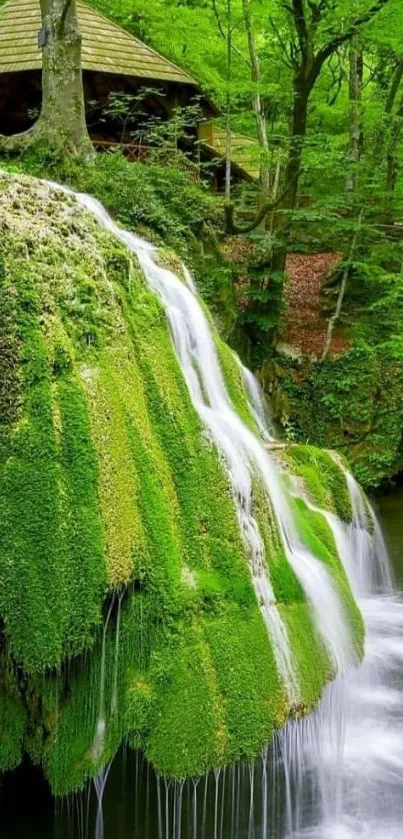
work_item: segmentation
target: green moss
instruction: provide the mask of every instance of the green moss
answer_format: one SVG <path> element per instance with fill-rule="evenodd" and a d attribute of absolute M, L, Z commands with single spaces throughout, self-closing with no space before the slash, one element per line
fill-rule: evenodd
<path fill-rule="evenodd" d="M 278 354 L 264 365 L 264 379 L 266 387 L 272 392 L 275 417 L 291 431 L 293 440 L 303 442 L 308 440 L 316 445 L 341 452 L 347 459 L 355 475 L 365 488 L 373 488 L 399 472 L 402 467 L 402 441 L 403 415 L 401 395 L 403 384 L 403 367 L 401 357 L 401 339 L 393 335 L 391 341 L 382 341 L 373 319 L 371 345 L 359 339 L 351 350 L 329 359 L 323 364 L 316 364 L 311 359 L 297 360 Z M 388 319 L 392 324 L 391 311 L 398 311 L 392 305 L 388 312 Z M 362 316 L 362 306 L 357 319 Z"/>
<path fill-rule="evenodd" d="M 305 488 L 312 503 L 323 509 L 331 510 L 342 520 L 347 522 L 351 521 L 352 515 L 351 501 L 345 476 L 342 470 L 328 452 L 313 446 L 292 445 L 286 448 L 286 458 L 291 471 L 303 480 Z"/>
<path fill-rule="evenodd" d="M 229 606 L 223 614 L 206 622 L 205 632 L 208 639 L 224 706 L 227 733 L 226 762 L 242 759 L 253 759 L 259 752 L 262 744 L 269 740 L 274 730 L 283 724 L 288 710 L 284 689 L 279 678 L 272 648 L 269 642 L 266 630 L 255 610 L 243 611 Z"/>
<path fill-rule="evenodd" d="M 232 403 L 240 417 L 251 430 L 256 431 L 256 424 L 251 414 L 248 406 L 248 402 L 243 384 L 241 370 L 232 351 L 217 335 L 215 341 L 221 368 L 226 386 Z"/>
<path fill-rule="evenodd" d="M 100 618 L 99 609 L 100 598 L 106 586 L 106 578 L 104 558 L 103 527 L 98 502 L 98 462 L 93 444 L 87 406 L 81 386 L 76 380 L 62 378 L 57 385 L 57 405 L 60 418 L 59 446 L 59 486 L 63 536 L 66 547 L 66 571 L 69 575 L 67 592 L 75 605 L 74 621 L 69 621 L 65 643 L 72 656 L 91 644 L 94 628 L 98 626 Z M 83 586 L 87 594 L 83 598 Z"/>
<path fill-rule="evenodd" d="M 254 499 L 254 511 L 265 546 L 266 562 L 276 601 L 283 604 L 296 603 L 304 601 L 304 595 L 300 584 L 293 570 L 287 560 L 285 552 L 278 533 L 275 517 L 266 493 L 260 481 L 255 480 L 253 493 Z"/>
<path fill-rule="evenodd" d="M 6 663 L 3 659 L 1 666 L 0 713 L 0 773 L 8 771 L 18 766 L 22 758 L 24 733 L 26 728 L 26 714 L 21 699 L 18 694 L 17 683 L 13 672 L 7 672 Z"/>
<path fill-rule="evenodd" d="M 148 742 L 147 753 L 150 759 L 161 772 L 177 778 L 187 775 L 201 775 L 211 767 L 222 765 L 226 755 L 226 746 L 227 734 L 224 717 L 224 709 L 217 678 L 217 674 L 212 662 L 210 648 L 204 637 L 201 629 L 195 622 L 184 632 L 173 652 L 175 656 L 175 667 L 163 695 L 157 720 Z"/>
<path fill-rule="evenodd" d="M 296 711 L 303 713 L 312 709 L 321 697 L 323 690 L 323 685 L 332 678 L 332 674 L 327 653 L 312 620 L 310 609 L 307 603 L 302 602 L 280 607 L 280 613 L 285 623 L 295 658 L 302 699 L 301 705 Z"/>
<path fill-rule="evenodd" d="M 0 207 L 6 218 L 0 264 L 0 323 L 4 328 L 0 351 L 4 372 L 0 388 L 0 616 L 9 657 L 1 690 L 0 708 L 4 708 L 0 769 L 19 762 L 22 742 L 33 759 L 42 765 L 55 795 L 81 788 L 114 755 L 122 741 L 141 748 L 159 770 L 175 777 L 199 773 L 240 758 L 252 759 L 291 711 L 277 669 L 274 653 L 254 591 L 249 560 L 242 538 L 226 470 L 193 406 L 176 357 L 163 308 L 123 249 L 71 200 L 38 183 L 0 176 Z M 313 708 L 327 682 L 331 671 L 302 590 L 282 548 L 273 511 L 261 484 L 254 480 L 253 509 L 265 543 L 267 569 L 290 639 L 301 686 L 301 711 Z M 289 451 L 290 470 L 304 480 L 311 501 L 349 519 L 348 497 L 342 473 L 329 456 L 310 448 Z M 302 538 L 320 560 L 327 564 L 344 598 L 358 647 L 362 637 L 362 626 L 324 518 L 296 500 L 295 513 Z M 250 429 L 254 430 L 237 360 L 214 332 L 220 365 L 232 402 Z M 106 724 L 103 738 L 96 733 L 100 715 Z M 23 677 L 16 686 L 13 676 L 17 664 Z"/>
<path fill-rule="evenodd" d="M 99 358 L 97 366 L 93 367 L 82 365 L 80 369 L 81 378 L 86 392 L 93 438 L 96 449 L 99 468 L 98 490 L 102 519 L 105 531 L 105 547 L 108 584 L 116 588 L 129 581 L 132 576 L 138 574 L 142 566 L 145 549 L 145 534 L 138 504 L 139 488 L 138 475 L 132 460 L 127 418 L 127 408 L 122 402 L 111 368 L 114 360 L 120 368 L 119 358 L 115 352 Z"/>

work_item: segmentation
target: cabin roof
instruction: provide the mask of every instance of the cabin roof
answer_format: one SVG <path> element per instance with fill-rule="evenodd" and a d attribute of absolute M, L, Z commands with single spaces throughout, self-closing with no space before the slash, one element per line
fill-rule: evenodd
<path fill-rule="evenodd" d="M 82 66 L 84 70 L 154 80 L 197 86 L 197 82 L 183 70 L 98 12 L 81 2 L 77 2 L 77 11 L 82 40 Z M 38 32 L 41 26 L 40 0 L 9 0 L 0 9 L 0 74 L 34 70 L 42 68 L 42 57 L 38 42 Z"/>

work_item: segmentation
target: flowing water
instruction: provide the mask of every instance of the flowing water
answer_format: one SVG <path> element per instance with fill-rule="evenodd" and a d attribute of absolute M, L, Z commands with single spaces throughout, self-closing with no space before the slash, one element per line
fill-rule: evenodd
<path fill-rule="evenodd" d="M 379 499 L 379 514 L 385 531 L 398 585 L 394 591 L 369 591 L 360 600 L 367 626 L 367 646 L 365 662 L 359 670 L 329 688 L 318 712 L 305 720 L 287 727 L 254 766 L 237 764 L 194 784 L 173 785 L 157 779 L 151 767 L 138 755 L 122 750 L 111 766 L 103 798 L 103 824 L 99 824 L 96 792 L 92 784 L 82 796 L 58 804 L 55 820 L 51 798 L 38 771 L 25 769 L 9 774 L 0 799 L 0 839 L 95 839 L 97 828 L 102 827 L 104 839 L 268 839 L 400 839 L 403 835 L 403 598 L 400 591 L 403 586 L 403 490 L 396 490 Z M 352 540 L 360 535 L 351 531 Z"/>
<path fill-rule="evenodd" d="M 273 441 L 274 437 L 274 431 L 272 419 L 266 402 L 264 398 L 260 384 L 254 375 L 247 367 L 243 365 L 239 358 L 235 356 L 241 370 L 245 389 L 248 397 L 249 405 L 250 409 L 263 440 L 267 442 Z"/>
<path fill-rule="evenodd" d="M 277 608 L 265 556 L 264 544 L 253 512 L 252 489 L 254 480 L 260 479 L 276 519 L 286 556 L 304 590 L 319 631 L 327 648 L 335 672 L 341 674 L 355 663 L 355 652 L 340 596 L 326 567 L 309 552 L 299 537 L 280 476 L 260 436 L 251 431 L 241 419 L 232 405 L 221 370 L 211 328 L 198 299 L 193 281 L 188 271 L 184 269 L 184 279 L 158 264 L 158 250 L 146 240 L 118 227 L 99 202 L 90 196 L 79 193 L 75 198 L 97 218 L 101 225 L 118 238 L 137 258 L 150 287 L 161 299 L 170 327 L 175 350 L 194 406 L 212 441 L 217 447 L 227 471 L 241 530 L 250 561 L 252 579 L 264 621 L 271 639 L 279 671 L 291 704 L 297 703 L 301 697 L 286 627 Z M 271 437 L 266 425 L 264 405 L 257 382 L 249 371 L 242 367 L 252 414 L 266 439 Z"/>
<path fill-rule="evenodd" d="M 363 613 L 367 630 L 365 662 L 356 669 L 354 652 L 338 594 L 325 567 L 301 543 L 292 518 L 287 492 L 263 440 L 243 423 L 231 404 L 218 362 L 213 335 L 197 296 L 192 277 L 185 271 L 184 280 L 158 265 L 154 246 L 117 227 L 99 204 L 87 195 L 76 198 L 137 256 L 149 285 L 161 298 L 171 329 L 173 341 L 192 402 L 226 468 L 250 562 L 251 575 L 290 701 L 298 701 L 299 689 L 286 629 L 275 604 L 260 531 L 253 515 L 252 484 L 259 477 L 275 515 L 286 555 L 303 587 L 338 677 L 329 687 L 316 713 L 301 721 L 289 723 L 254 765 L 236 765 L 178 785 L 157 777 L 140 756 L 122 751 L 85 794 L 58 805 L 54 828 L 47 822 L 24 821 L 21 813 L 10 819 L 0 836 L 75 839 L 247 839 L 350 839 L 400 839 L 403 832 L 403 601 L 393 588 L 387 555 L 380 528 L 355 482 L 348 476 L 355 521 L 347 528 L 328 514 L 343 564 Z M 249 371 L 242 369 L 252 412 L 263 439 L 271 437 L 259 388 Z M 94 747 L 98 755 L 104 734 L 104 700 L 101 684 L 100 707 Z"/>

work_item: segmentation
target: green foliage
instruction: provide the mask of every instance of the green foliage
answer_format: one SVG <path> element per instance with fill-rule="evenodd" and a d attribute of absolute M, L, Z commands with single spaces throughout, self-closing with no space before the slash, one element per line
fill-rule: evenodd
<path fill-rule="evenodd" d="M 276 394 L 276 410 L 293 425 L 294 437 L 300 441 L 306 441 L 342 452 L 348 459 L 361 483 L 367 487 L 374 487 L 387 478 L 392 477 L 401 467 L 401 446 L 403 423 L 403 415 L 400 395 L 403 386 L 402 367 L 399 344 L 394 341 L 377 349 L 362 345 L 319 366 L 308 359 L 301 364 L 283 356 L 279 359 L 282 371 L 281 382 L 281 393 Z"/>

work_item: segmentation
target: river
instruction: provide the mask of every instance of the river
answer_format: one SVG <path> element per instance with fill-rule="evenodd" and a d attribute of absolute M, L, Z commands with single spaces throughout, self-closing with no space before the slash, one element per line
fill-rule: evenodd
<path fill-rule="evenodd" d="M 341 683 L 328 692 L 319 714 L 289 728 L 268 751 L 265 761 L 258 761 L 255 766 L 238 765 L 194 783 L 172 785 L 156 778 L 151 768 L 137 755 L 122 751 L 111 767 L 105 790 L 102 814 L 97 805 L 97 795 L 92 784 L 84 794 L 58 804 L 55 809 L 47 787 L 39 771 L 26 766 L 9 775 L 2 785 L 0 799 L 0 839 L 173 839 L 279 839 L 303 837 L 307 839 L 401 839 L 403 832 L 403 596 L 399 595 L 403 588 L 403 489 L 396 489 L 378 498 L 376 504 L 387 542 L 396 580 L 396 592 L 363 596 L 361 604 L 367 625 L 367 651 L 365 664 L 347 684 Z"/>

